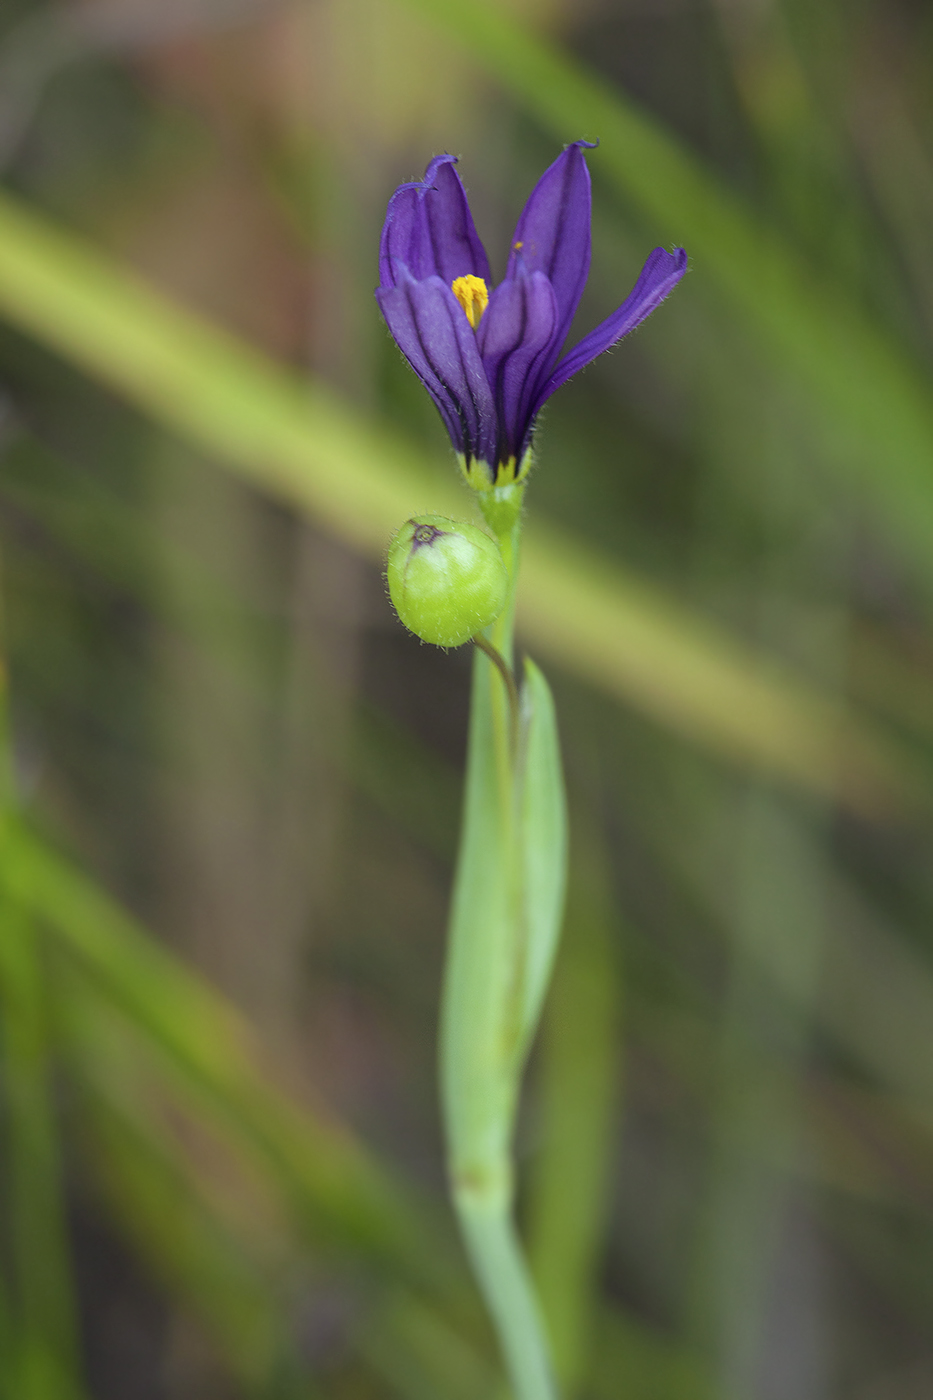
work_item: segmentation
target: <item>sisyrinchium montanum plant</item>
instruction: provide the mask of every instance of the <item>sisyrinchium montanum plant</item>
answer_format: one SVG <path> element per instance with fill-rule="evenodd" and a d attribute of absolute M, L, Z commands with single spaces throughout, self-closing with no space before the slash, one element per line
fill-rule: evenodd
<path fill-rule="evenodd" d="M 513 617 L 524 492 L 532 461 L 536 416 L 555 389 L 644 321 L 686 272 L 686 253 L 655 248 L 623 304 L 566 354 L 561 353 L 586 283 L 590 260 L 591 190 L 583 140 L 568 146 L 539 179 L 517 222 L 504 279 L 495 286 L 452 155 L 434 157 L 421 181 L 400 185 L 390 200 L 381 240 L 378 303 L 396 343 L 435 402 L 489 529 L 432 515 L 409 519 L 390 544 L 387 570 L 390 596 L 402 621 L 423 640 L 446 647 L 475 642 L 465 803 L 452 903 L 441 1019 L 440 1077 L 451 1192 L 472 1266 L 495 1325 L 516 1400 L 553 1400 L 556 1389 L 542 1322 L 514 1222 L 512 1140 L 522 1073 L 549 981 L 563 915 L 567 838 L 564 789 L 554 707 L 547 682 L 531 659 L 514 668 Z"/>

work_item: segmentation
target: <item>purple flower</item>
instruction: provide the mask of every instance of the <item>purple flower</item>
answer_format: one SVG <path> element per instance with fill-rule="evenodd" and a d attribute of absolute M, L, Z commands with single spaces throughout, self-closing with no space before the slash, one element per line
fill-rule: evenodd
<path fill-rule="evenodd" d="M 518 221 L 504 280 L 492 290 L 489 266 L 452 155 L 440 155 L 430 162 L 423 181 L 400 185 L 390 200 L 380 246 L 380 285 L 375 295 L 395 341 L 437 405 L 469 482 L 479 490 L 519 480 L 528 470 L 536 415 L 555 389 L 641 323 L 663 300 L 686 272 L 686 253 L 656 248 L 648 258 L 633 289 L 620 307 L 561 358 L 561 352 L 586 282 L 590 260 L 591 190 L 584 149 L 592 144 L 579 140 L 568 147 L 539 179 Z"/>

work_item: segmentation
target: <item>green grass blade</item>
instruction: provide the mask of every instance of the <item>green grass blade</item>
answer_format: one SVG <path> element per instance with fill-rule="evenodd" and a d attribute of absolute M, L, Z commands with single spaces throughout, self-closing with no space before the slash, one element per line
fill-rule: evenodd
<path fill-rule="evenodd" d="M 4 194 L 0 198 L 0 314 L 108 385 L 167 428 L 214 455 L 257 485 L 291 503 L 370 558 L 381 558 L 387 541 L 401 520 L 422 508 L 463 516 L 466 498 L 451 471 L 446 475 L 432 471 L 423 453 L 391 428 L 363 422 L 358 413 L 320 385 L 308 384 L 236 339 L 170 302 L 127 272 Z M 536 651 L 704 744 L 817 792 L 837 794 L 862 809 L 894 802 L 907 785 L 878 743 L 841 710 L 793 679 L 774 672 L 725 634 L 555 529 L 531 528 L 524 551 L 519 608 L 519 626 Z"/>
<path fill-rule="evenodd" d="M 318 1225 L 346 1244 L 416 1278 L 434 1277 L 443 1264 L 426 1242 L 408 1201 L 347 1132 L 290 1104 L 257 1070 L 258 1055 L 246 1026 L 222 998 L 153 941 L 95 885 L 21 826 L 11 827 L 5 881 L 18 903 L 49 925 L 115 1003 L 252 1142 L 288 1186 L 293 1198 L 314 1214 Z"/>
<path fill-rule="evenodd" d="M 308 507 L 322 524 L 366 554 L 380 553 L 402 517 L 437 498 L 430 473 L 396 433 L 373 434 L 325 388 L 278 366 L 234 336 L 173 305 L 138 278 L 40 218 L 5 192 L 0 198 L 0 301 L 3 315 L 79 364 L 167 427 L 229 463 L 262 488 Z"/>
<path fill-rule="evenodd" d="M 290 1331 L 298 1289 L 308 1275 L 309 1251 L 326 1284 L 331 1264 L 345 1278 L 347 1251 L 328 1252 L 307 1213 L 295 1221 L 293 1184 L 274 1164 L 258 1156 L 250 1126 L 231 1119 L 217 1103 L 208 1103 L 145 1030 L 123 1013 L 83 965 L 66 956 L 56 969 L 55 1027 L 78 1096 L 81 1131 L 92 1154 L 96 1176 L 117 1219 L 147 1265 L 200 1320 L 216 1340 L 228 1365 L 249 1394 L 284 1398 L 306 1393 L 308 1379 Z M 461 1311 L 434 1289 L 429 1304 L 389 1279 L 387 1289 L 368 1290 L 347 1342 L 372 1371 L 398 1385 L 399 1394 L 431 1394 L 465 1400 L 488 1393 L 492 1368 L 460 1332 Z M 456 1357 L 456 1374 L 450 1375 L 450 1357 Z"/>
<path fill-rule="evenodd" d="M 835 796 L 854 809 L 873 814 L 917 797 L 888 748 L 842 706 L 805 687 L 783 668 L 765 663 L 749 665 L 750 655 L 723 630 L 697 614 L 692 614 L 546 524 L 530 522 L 523 546 L 523 592 L 519 595 L 521 632 L 530 644 L 607 692 L 625 697 L 672 729 L 753 767 L 759 764 L 808 791 Z M 521 606 L 533 596 L 534 608 Z"/>
<path fill-rule="evenodd" d="M 19 1400 L 66 1400 L 81 1394 L 74 1298 L 64 1210 L 56 1117 L 53 1105 L 45 981 L 33 922 L 8 898 L 0 894 L 0 1017 L 4 1092 L 10 1251 L 13 1265 L 12 1354 L 6 1363 L 15 1379 L 12 1389 Z M 16 856 L 4 848 L 3 858 L 7 863 Z"/>
<path fill-rule="evenodd" d="M 406 1294 L 390 1295 L 383 1307 L 357 1331 L 356 1342 L 362 1352 L 385 1377 L 393 1383 L 400 1396 L 417 1400 L 485 1400 L 496 1394 L 497 1374 L 486 1360 L 439 1316 Z"/>
<path fill-rule="evenodd" d="M 600 1319 L 592 1354 L 590 1392 L 595 1400 L 617 1400 L 623 1396 L 639 1400 L 717 1400 L 720 1395 L 711 1366 L 703 1355 L 685 1346 L 676 1338 L 654 1331 L 643 1322 L 618 1310 L 606 1311 Z"/>
<path fill-rule="evenodd" d="M 527 1205 L 529 1257 L 552 1342 L 558 1376 L 567 1394 L 573 1396 L 590 1375 L 595 1313 L 609 1207 L 609 1164 L 622 1049 L 620 1038 L 620 981 L 610 945 L 604 875 L 593 855 L 593 842 L 577 842 L 568 898 L 567 923 L 545 1012 L 539 1061 L 539 1148 L 530 1166 Z"/>
<path fill-rule="evenodd" d="M 311 1393 L 307 1379 L 300 1380 L 297 1360 L 290 1354 L 292 1344 L 285 1327 L 288 1299 L 280 1294 L 236 1236 L 211 1208 L 210 1196 L 193 1188 L 191 1168 L 185 1161 L 174 1160 L 163 1137 L 139 1132 L 139 1124 L 114 1112 L 106 1102 L 94 1102 L 87 1093 L 82 1097 L 82 1130 L 93 1153 L 96 1174 L 123 1233 L 164 1285 L 210 1329 L 226 1364 L 249 1396 L 285 1398 Z"/>

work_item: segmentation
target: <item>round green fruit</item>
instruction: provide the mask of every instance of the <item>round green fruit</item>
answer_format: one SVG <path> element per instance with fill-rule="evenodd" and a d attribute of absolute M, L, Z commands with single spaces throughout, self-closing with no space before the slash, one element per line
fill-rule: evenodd
<path fill-rule="evenodd" d="M 497 543 L 479 527 L 436 515 L 424 515 L 409 520 L 394 536 L 388 551 L 387 576 L 390 598 L 403 624 L 422 640 L 444 647 L 458 647 L 489 626 L 504 608 L 508 591 L 508 574 Z"/>

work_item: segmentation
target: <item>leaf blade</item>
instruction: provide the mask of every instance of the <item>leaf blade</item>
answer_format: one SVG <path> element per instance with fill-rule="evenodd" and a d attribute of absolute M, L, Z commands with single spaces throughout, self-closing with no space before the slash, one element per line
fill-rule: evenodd
<path fill-rule="evenodd" d="M 520 846 L 522 869 L 522 896 L 525 945 L 522 954 L 520 1029 L 520 1054 L 526 1053 L 535 1033 L 553 969 L 563 919 L 567 874 L 567 829 L 566 800 L 555 707 L 548 682 L 539 668 L 529 657 L 524 660 L 525 681 L 522 694 L 523 722 L 525 730 L 523 759 L 520 775 Z"/>

